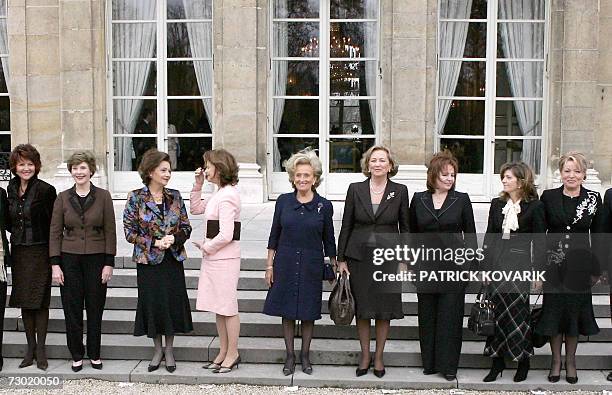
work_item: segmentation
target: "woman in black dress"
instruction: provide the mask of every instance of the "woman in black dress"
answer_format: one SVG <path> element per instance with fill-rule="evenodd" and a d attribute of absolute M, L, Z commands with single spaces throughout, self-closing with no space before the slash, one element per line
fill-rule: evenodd
<path fill-rule="evenodd" d="M 184 245 L 191 233 L 191 228 L 184 203 L 178 190 L 166 188 L 171 176 L 171 166 L 168 154 L 152 149 L 145 153 L 139 167 L 139 173 L 145 186 L 129 193 L 123 216 L 124 229 L 127 241 L 134 244 L 133 260 L 137 263 L 138 298 L 134 336 L 146 335 L 153 339 L 155 348 L 153 357 L 148 368 L 150 372 L 158 369 L 162 358 L 165 358 L 166 370 L 171 373 L 175 371 L 176 365 L 173 353 L 174 334 L 191 332 L 193 328 L 189 302 L 186 289 L 183 261 L 187 258 Z M 165 335 L 166 347 L 162 352 L 162 335 Z"/>
<path fill-rule="evenodd" d="M 3 337 L 3 328 L 7 291 L 7 269 L 10 265 L 10 257 L 8 241 L 6 235 L 6 222 L 9 215 L 8 206 L 8 201 L 6 191 L 0 187 L 0 236 L 2 240 L 0 244 L 0 371 L 2 371 L 3 365 L 2 349 Z"/>
<path fill-rule="evenodd" d="M 542 317 L 536 330 L 540 334 L 550 337 L 552 356 L 551 367 L 548 380 L 555 383 L 560 379 L 562 342 L 565 337 L 565 358 L 566 382 L 573 384 L 578 381 L 575 357 L 579 335 L 587 336 L 596 335 L 599 331 L 593 311 L 591 287 L 598 279 L 601 273 L 597 257 L 604 246 L 599 241 L 598 234 L 605 229 L 603 205 L 599 193 L 586 189 L 582 185 L 586 175 L 587 162 L 584 156 L 577 152 L 570 152 L 560 157 L 559 168 L 563 184 L 561 187 L 544 191 L 541 198 L 546 210 L 547 234 L 547 268 Z"/>
<path fill-rule="evenodd" d="M 338 271 L 350 273 L 350 283 L 355 302 L 357 326 L 361 349 L 361 356 L 355 376 L 361 376 L 367 373 L 371 364 L 370 353 L 370 330 L 371 320 L 375 319 L 376 335 L 376 349 L 374 359 L 374 374 L 381 379 L 385 373 L 383 358 L 384 348 L 392 319 L 400 319 L 404 317 L 401 297 L 401 282 L 374 281 L 373 275 L 375 271 L 381 271 L 387 274 L 398 272 L 398 261 L 390 261 L 381 266 L 374 266 L 372 258 L 372 248 L 392 248 L 401 243 L 399 235 L 409 233 L 409 196 L 406 186 L 390 181 L 389 178 L 397 174 L 398 168 L 387 147 L 376 145 L 366 151 L 361 161 L 362 171 L 368 177 L 365 181 L 350 184 L 347 193 L 338 245 Z"/>
<path fill-rule="evenodd" d="M 11 234 L 12 280 L 12 289 L 9 306 L 22 308 L 22 316 L 28 345 L 25 357 L 18 367 L 22 368 L 32 365 L 34 358 L 39 369 L 46 370 L 48 366 L 45 347 L 48 323 L 51 286 L 51 268 L 49 258 L 49 234 L 53 205 L 56 198 L 55 188 L 37 177 L 41 167 L 40 154 L 31 144 L 21 144 L 14 148 L 9 159 L 10 169 L 15 176 L 8 184 L 9 217 L 7 223 L 7 229 Z"/>
<path fill-rule="evenodd" d="M 605 192 L 604 199 L 604 214 L 605 238 L 609 241 L 612 234 L 612 187 Z M 604 262 L 608 262 L 608 279 L 610 291 L 610 308 L 611 322 L 612 320 L 612 246 L 608 245 L 610 248 L 605 249 Z M 612 381 L 612 372 L 607 375 L 607 380 Z"/>
<path fill-rule="evenodd" d="M 452 249 L 456 251 L 470 249 L 475 252 L 478 247 L 472 206 L 468 194 L 455 191 L 455 183 L 458 166 L 457 161 L 450 152 L 444 151 L 433 156 L 429 162 L 427 174 L 427 191 L 415 193 L 410 204 L 410 220 L 411 244 L 417 246 L 423 245 L 427 248 Z M 419 336 L 424 375 L 440 373 L 449 381 L 455 381 L 462 343 L 463 315 L 466 283 L 460 282 L 417 282 Z M 455 262 L 441 260 L 421 262 L 416 269 L 428 272 L 469 270 L 470 263 L 461 258 Z"/>
<path fill-rule="evenodd" d="M 532 170 L 521 161 L 502 165 L 500 172 L 503 188 L 502 194 L 491 202 L 484 244 L 485 254 L 484 269 L 495 271 L 531 271 L 542 265 L 545 255 L 544 245 L 546 228 L 543 205 L 538 199 Z M 531 283 L 527 281 L 502 281 L 488 284 L 496 318 L 495 334 L 487 338 L 484 354 L 493 357 L 492 367 L 483 381 L 487 382 L 494 381 L 505 368 L 504 357 L 519 363 L 514 378 L 515 382 L 525 381 L 530 367 L 529 358 L 534 354 L 531 339 L 532 328 L 530 326 L 530 289 Z M 534 286 L 537 290 L 543 285 L 538 281 Z"/>

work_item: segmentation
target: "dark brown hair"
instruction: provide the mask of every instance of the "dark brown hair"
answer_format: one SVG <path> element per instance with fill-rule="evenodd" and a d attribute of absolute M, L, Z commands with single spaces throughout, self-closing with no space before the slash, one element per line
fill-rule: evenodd
<path fill-rule="evenodd" d="M 13 175 L 17 176 L 16 171 L 16 167 L 19 162 L 23 160 L 29 160 L 33 162 L 35 167 L 35 175 L 38 175 L 42 166 L 41 162 L 40 155 L 36 148 L 30 144 L 18 144 L 12 151 L 9 158 L 9 166 L 11 171 Z"/>
<path fill-rule="evenodd" d="M 151 181 L 150 173 L 158 167 L 163 161 L 170 163 L 170 158 L 168 154 L 164 152 L 159 151 L 155 148 L 151 148 L 145 152 L 138 168 L 138 172 L 142 180 L 143 184 L 148 186 Z"/>
<path fill-rule="evenodd" d="M 528 165 L 523 162 L 510 162 L 502 165 L 500 169 L 500 179 L 503 179 L 504 175 L 507 171 L 511 171 L 514 176 L 518 179 L 518 184 L 521 200 L 527 202 L 538 199 L 538 196 L 534 181 L 535 178 L 532 170 Z M 500 200 L 506 201 L 511 197 L 506 192 L 502 191 L 500 194 Z"/>
<path fill-rule="evenodd" d="M 80 151 L 73 153 L 67 161 L 67 169 L 71 172 L 73 166 L 76 166 L 82 163 L 86 163 L 90 171 L 92 177 L 95 173 L 97 168 L 95 156 L 91 152 L 87 151 Z"/>
<path fill-rule="evenodd" d="M 209 163 L 214 165 L 219 178 L 220 187 L 228 185 L 235 185 L 239 182 L 238 177 L 239 167 L 233 155 L 224 149 L 213 149 L 205 152 L 203 156 L 204 164 Z"/>
<path fill-rule="evenodd" d="M 433 155 L 427 167 L 427 190 L 431 193 L 435 192 L 436 181 L 438 180 L 440 172 L 441 174 L 443 170 L 445 170 L 448 165 L 452 166 L 455 172 L 455 181 L 452 186 L 451 190 L 454 190 L 456 183 L 456 179 L 458 172 L 458 162 L 452 153 L 448 150 L 444 150 Z"/>

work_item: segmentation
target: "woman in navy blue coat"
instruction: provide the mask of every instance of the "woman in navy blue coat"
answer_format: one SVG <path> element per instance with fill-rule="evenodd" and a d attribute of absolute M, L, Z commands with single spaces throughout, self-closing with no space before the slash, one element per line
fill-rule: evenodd
<path fill-rule="evenodd" d="M 306 150 L 292 156 L 285 164 L 294 192 L 281 195 L 277 200 L 269 238 L 266 277 L 269 289 L 263 310 L 264 314 L 282 317 L 283 329 L 287 355 L 283 371 L 285 375 L 293 374 L 295 367 L 294 341 L 295 319 L 302 322 L 302 343 L 300 357 L 303 373 L 312 374 L 312 368 L 309 358 L 309 352 L 314 326 L 314 321 L 321 318 L 322 285 L 324 270 L 324 256 L 328 256 L 335 267 L 336 251 L 332 217 L 333 209 L 331 202 L 316 194 L 316 187 L 321 183 L 322 165 L 314 151 Z"/>

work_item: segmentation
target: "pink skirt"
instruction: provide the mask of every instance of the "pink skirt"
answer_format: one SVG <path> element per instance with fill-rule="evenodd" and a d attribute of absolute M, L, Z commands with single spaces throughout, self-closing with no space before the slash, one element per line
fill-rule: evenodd
<path fill-rule="evenodd" d="M 197 293 L 196 310 L 212 312 L 224 316 L 233 316 L 238 314 L 237 288 L 240 272 L 240 258 L 235 258 L 216 260 L 210 260 L 203 258 L 201 266 Z"/>

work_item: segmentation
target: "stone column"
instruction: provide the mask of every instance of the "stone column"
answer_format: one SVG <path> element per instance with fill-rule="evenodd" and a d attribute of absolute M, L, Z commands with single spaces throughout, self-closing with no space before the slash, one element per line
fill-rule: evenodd
<path fill-rule="evenodd" d="M 215 28 L 214 43 L 215 51 L 214 72 L 215 88 L 214 92 L 215 104 L 213 142 L 214 148 L 224 148 L 233 153 L 240 164 L 239 185 L 243 202 L 262 202 L 264 198 L 263 176 L 260 172 L 260 166 L 256 163 L 257 153 L 257 61 L 257 0 L 223 0 L 214 2 Z"/>
<path fill-rule="evenodd" d="M 597 104 L 595 118 L 595 152 L 593 156 L 596 165 L 601 174 L 602 182 L 609 187 L 612 182 L 612 80 L 612 40 L 608 39 L 612 36 L 612 0 L 601 0 L 600 5 L 599 28 L 599 59 L 597 71 L 598 81 L 595 97 Z"/>

